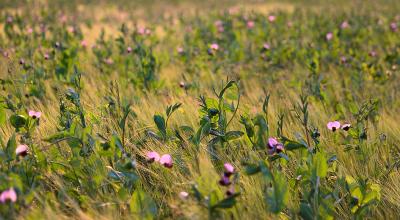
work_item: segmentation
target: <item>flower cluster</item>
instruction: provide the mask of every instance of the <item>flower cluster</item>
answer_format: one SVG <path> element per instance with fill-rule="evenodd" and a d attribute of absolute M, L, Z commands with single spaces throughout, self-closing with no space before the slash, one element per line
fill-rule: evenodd
<path fill-rule="evenodd" d="M 268 147 L 269 151 L 268 149 L 269 154 L 280 153 L 284 150 L 284 145 L 282 143 L 278 142 L 276 138 L 270 137 L 268 140 Z"/>
<path fill-rule="evenodd" d="M 150 151 L 152 152 L 148 152 L 146 156 L 147 156 L 147 160 L 149 163 L 158 162 L 162 165 L 168 168 L 172 168 L 173 166 L 173 160 L 171 155 L 167 154 L 165 154 L 161 156 L 156 152 L 154 151 Z"/>
<path fill-rule="evenodd" d="M 342 125 L 341 124 L 339 121 L 331 121 L 333 122 L 328 122 L 327 124 L 327 128 L 330 130 L 334 132 L 339 129 L 341 129 L 345 131 L 347 131 L 351 128 L 351 124 L 347 123 L 346 123 Z"/>
<path fill-rule="evenodd" d="M 232 164 L 228 163 L 225 163 L 224 166 L 224 172 L 219 181 L 219 184 L 222 186 L 227 186 L 225 187 L 231 186 L 227 189 L 226 194 L 228 196 L 230 196 L 234 194 L 234 187 L 231 181 L 230 177 L 235 173 L 235 169 Z"/>
<path fill-rule="evenodd" d="M 34 119 L 39 119 L 40 118 L 42 113 L 41 112 L 37 112 L 33 110 L 30 110 L 28 113 L 28 115 Z"/>

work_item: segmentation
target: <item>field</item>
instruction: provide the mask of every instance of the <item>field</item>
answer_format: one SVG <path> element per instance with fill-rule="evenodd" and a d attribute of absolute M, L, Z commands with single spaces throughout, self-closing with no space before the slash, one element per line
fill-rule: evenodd
<path fill-rule="evenodd" d="M 161 1 L 57 0 L 51 1 L 1 0 L 0 8 L 0 219 L 400 219 L 400 2 L 395 0 L 357 1 L 240 1 L 185 1 L 181 0 Z"/>

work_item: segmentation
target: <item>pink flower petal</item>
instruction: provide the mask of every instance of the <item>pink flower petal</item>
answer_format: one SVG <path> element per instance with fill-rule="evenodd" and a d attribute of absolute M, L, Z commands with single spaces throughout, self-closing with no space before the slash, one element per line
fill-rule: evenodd
<path fill-rule="evenodd" d="M 214 50 L 218 50 L 219 49 L 219 45 L 216 43 L 212 43 L 210 46 L 210 48 Z"/>
<path fill-rule="evenodd" d="M 161 156 L 159 161 L 160 163 L 161 164 L 168 168 L 172 168 L 173 164 L 173 161 L 171 155 L 167 154 L 165 154 Z"/>
<path fill-rule="evenodd" d="M 328 122 L 327 124 L 327 128 L 330 130 L 335 131 L 340 128 L 340 122 L 336 121 L 332 121 L 334 122 Z"/>
<path fill-rule="evenodd" d="M 254 27 L 255 23 L 254 21 L 248 21 L 247 23 L 247 27 L 250 29 Z"/>
<path fill-rule="evenodd" d="M 30 110 L 28 113 L 29 116 L 33 118 L 40 118 L 42 113 L 41 112 L 37 112 L 33 110 Z"/>
<path fill-rule="evenodd" d="M 226 163 L 224 164 L 225 174 L 229 175 L 228 176 L 234 173 L 235 169 L 232 164 L 228 163 Z"/>
<path fill-rule="evenodd" d="M 279 153 L 283 151 L 284 150 L 284 146 L 283 145 L 279 143 L 279 144 L 276 145 L 276 152 Z"/>
<path fill-rule="evenodd" d="M 19 145 L 16 149 L 16 155 L 19 156 L 26 156 L 28 151 L 28 146 L 26 145 Z"/>
<path fill-rule="evenodd" d="M 150 162 L 154 162 L 154 161 L 158 162 L 160 160 L 160 156 L 157 152 L 153 151 L 152 152 L 148 152 L 146 156 L 147 156 L 147 161 Z"/>
<path fill-rule="evenodd" d="M 229 177 L 228 177 L 224 175 L 223 175 L 219 181 L 219 184 L 223 186 L 227 186 L 231 184 Z"/>
<path fill-rule="evenodd" d="M 16 202 L 17 198 L 17 195 L 14 189 L 12 188 L 9 189 L 4 191 L 3 191 L 0 196 L 0 202 L 3 203 L 4 203 L 9 200 L 12 202 Z"/>
<path fill-rule="evenodd" d="M 330 32 L 326 34 L 326 40 L 330 41 L 330 39 L 331 41 L 333 37 L 333 33 Z"/>
<path fill-rule="evenodd" d="M 188 192 L 183 191 L 179 193 L 179 198 L 183 200 L 186 200 L 188 198 L 189 194 Z"/>
<path fill-rule="evenodd" d="M 277 17 L 273 15 L 271 15 L 267 17 L 269 18 L 267 19 L 271 22 L 274 22 L 276 18 Z"/>
<path fill-rule="evenodd" d="M 268 140 L 268 144 L 270 148 L 271 148 L 275 147 L 278 143 L 278 141 L 274 138 L 270 137 Z"/>

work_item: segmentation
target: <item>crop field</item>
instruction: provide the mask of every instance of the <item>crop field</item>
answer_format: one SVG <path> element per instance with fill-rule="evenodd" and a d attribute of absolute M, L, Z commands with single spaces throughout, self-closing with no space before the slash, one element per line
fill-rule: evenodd
<path fill-rule="evenodd" d="M 332 1 L 300 0 L 268 1 L 245 0 L 195 1 L 173 0 L 69 0 L 0 0 L 0 219 L 246 219 L 400 219 L 400 0 Z"/>

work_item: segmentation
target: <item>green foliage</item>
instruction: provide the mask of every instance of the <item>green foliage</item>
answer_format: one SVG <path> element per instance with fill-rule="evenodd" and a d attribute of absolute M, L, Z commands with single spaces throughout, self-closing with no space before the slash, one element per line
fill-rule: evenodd
<path fill-rule="evenodd" d="M 400 59 L 399 6 L 395 1 L 368 1 L 362 4 L 341 1 L 332 3 L 311 1 L 251 4 L 239 1 L 220 1 L 210 4 L 176 1 L 172 11 L 170 3 L 157 2 L 157 7 L 143 1 L 83 1 L 22 1 L 1 1 L 0 66 L 0 194 L 12 189 L 17 193 L 17 201 L 0 201 L 0 219 L 75 218 L 158 219 L 239 219 L 255 218 L 266 219 L 398 219 L 400 151 L 398 146 L 399 72 Z M 157 157 L 148 159 L 148 151 L 172 156 L 173 167 L 166 166 Z M 326 128 L 329 121 L 338 121 L 342 125 L 335 130 Z M 31 110 L 43 112 L 39 119 L 29 115 Z M 17 152 L 20 145 L 27 145 L 27 151 Z M 189 7 L 197 12 L 195 17 L 186 11 Z M 106 5 L 111 12 L 98 13 Z M 163 103 L 170 103 L 163 109 L 155 109 Z M 198 96 L 199 107 L 193 102 Z M 230 7 L 241 4 L 243 8 Z"/>

